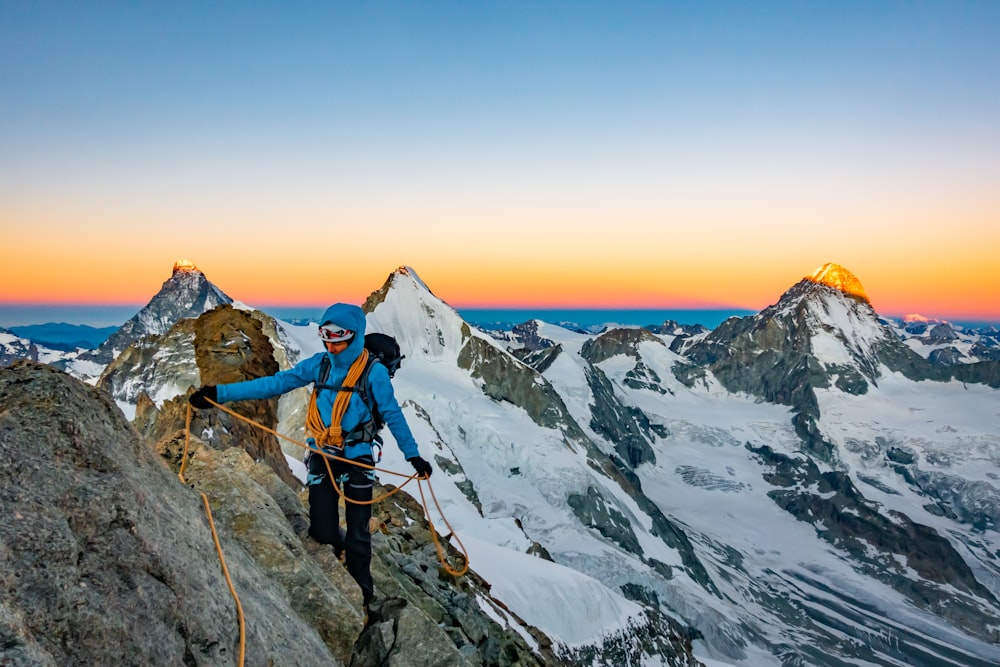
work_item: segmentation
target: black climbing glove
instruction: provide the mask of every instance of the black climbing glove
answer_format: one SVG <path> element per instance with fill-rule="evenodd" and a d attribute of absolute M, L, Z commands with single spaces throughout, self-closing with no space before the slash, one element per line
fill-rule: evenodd
<path fill-rule="evenodd" d="M 416 456 L 407 459 L 412 465 L 419 477 L 424 477 L 429 478 L 432 473 L 432 465 L 420 456 Z"/>
<path fill-rule="evenodd" d="M 215 407 L 207 401 L 211 400 L 217 403 L 217 390 L 215 385 L 207 385 L 201 387 L 192 394 L 189 398 L 189 403 L 196 408 L 201 409 L 206 409 Z"/>

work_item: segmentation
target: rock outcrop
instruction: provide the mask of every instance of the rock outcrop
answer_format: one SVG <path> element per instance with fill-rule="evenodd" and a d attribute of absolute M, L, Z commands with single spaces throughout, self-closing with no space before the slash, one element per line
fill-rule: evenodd
<path fill-rule="evenodd" d="M 104 393 L 51 368 L 25 361 L 0 371 L 0 452 L 6 464 L 0 470 L 0 559 L 0 665 L 234 665 L 239 639 L 236 607 L 227 589 L 200 496 L 176 477 L 134 431 L 114 403 Z M 246 638 L 247 664 L 345 664 L 293 608 L 287 596 L 224 527 L 220 542 L 248 619 Z"/>
<path fill-rule="evenodd" d="M 182 484 L 177 475 L 186 405 L 182 396 L 149 415 L 144 427 L 167 460 L 137 433 L 106 394 L 50 367 L 23 361 L 0 371 L 0 452 L 6 463 L 0 474 L 0 664 L 233 665 L 240 646 L 237 610 L 222 574 L 200 493 L 207 499 L 246 619 L 246 665 L 561 665 L 545 635 L 522 623 L 489 596 L 488 585 L 472 572 L 456 580 L 441 571 L 421 507 L 401 494 L 375 511 L 381 527 L 375 538 L 376 603 L 366 626 L 358 588 L 329 548 L 307 538 L 308 520 L 300 489 L 279 476 L 269 463 L 257 461 L 241 447 L 214 447 L 221 423 L 190 438 Z M 451 563 L 461 562 L 461 556 L 445 545 Z M 517 632 L 495 623 L 504 617 Z M 520 633 L 534 638 L 530 647 Z"/>

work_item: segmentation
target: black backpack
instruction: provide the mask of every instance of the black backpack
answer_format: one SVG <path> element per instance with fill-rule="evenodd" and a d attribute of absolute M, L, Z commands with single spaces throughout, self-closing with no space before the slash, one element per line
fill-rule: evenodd
<path fill-rule="evenodd" d="M 397 341 L 393 336 L 382 333 L 370 333 L 365 335 L 364 346 L 369 352 L 369 359 L 360 377 L 352 390 L 358 393 L 373 416 L 373 424 L 360 426 L 372 426 L 374 431 L 373 438 L 377 438 L 377 433 L 384 425 L 378 406 L 372 395 L 369 374 L 372 365 L 378 361 L 386 368 L 391 379 L 401 366 L 401 361 L 406 356 L 402 354 Z M 330 369 L 329 357 L 324 355 L 320 367 L 318 379 L 315 384 L 316 389 L 324 388 L 338 391 L 342 389 L 341 385 L 330 385 L 326 384 Z"/>
<path fill-rule="evenodd" d="M 374 355 L 386 368 L 391 379 L 395 373 L 401 366 L 401 362 L 405 355 L 402 355 L 398 343 L 394 337 L 383 333 L 370 333 L 365 336 L 364 347 L 369 351 L 370 355 Z"/>

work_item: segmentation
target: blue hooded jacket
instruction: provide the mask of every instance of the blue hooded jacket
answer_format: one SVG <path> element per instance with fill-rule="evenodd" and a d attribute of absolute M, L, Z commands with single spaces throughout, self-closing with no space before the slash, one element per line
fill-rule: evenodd
<path fill-rule="evenodd" d="M 330 359 L 330 372 L 325 384 L 335 387 L 343 383 L 351 366 L 363 351 L 366 320 L 362 309 L 352 304 L 336 303 L 326 310 L 319 324 L 332 324 L 356 332 L 347 348 L 337 355 L 324 351 L 302 360 L 292 368 L 272 375 L 247 381 L 216 386 L 218 403 L 270 398 L 319 381 L 320 368 L 324 355 Z M 407 460 L 419 455 L 418 447 L 395 397 L 388 371 L 381 363 L 371 365 L 369 376 L 372 395 L 385 422 Z M 351 397 L 341 423 L 342 432 L 346 434 L 373 418 L 362 397 L 356 391 Z M 329 389 L 320 389 L 317 398 L 317 406 L 324 424 L 328 426 L 337 392 Z M 372 455 L 372 443 L 366 442 L 346 446 L 344 456 L 349 459 Z"/>

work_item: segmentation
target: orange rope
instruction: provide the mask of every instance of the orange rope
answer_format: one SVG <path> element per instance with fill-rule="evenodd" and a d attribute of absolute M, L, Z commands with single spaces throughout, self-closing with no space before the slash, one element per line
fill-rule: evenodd
<path fill-rule="evenodd" d="M 213 406 L 230 415 L 255 427 L 313 453 L 323 456 L 327 471 L 334 488 L 340 497 L 346 502 L 365 505 L 380 502 L 400 491 L 407 484 L 416 478 L 420 492 L 422 505 L 430 527 L 430 531 L 438 556 L 439 561 L 446 572 L 456 577 L 464 575 L 469 569 L 469 559 L 468 552 L 444 515 L 434 493 L 429 477 L 418 477 L 416 473 L 409 475 L 337 456 L 285 435 L 238 413 L 215 401 L 205 398 Z M 388 474 L 407 478 L 403 483 L 386 493 L 369 501 L 356 501 L 347 497 L 333 481 L 332 470 L 330 466 L 330 460 L 342 461 L 360 467 Z M 430 513 L 420 482 L 425 480 L 439 514 L 460 547 L 460 552 L 464 565 L 458 570 L 451 567 L 447 561 L 430 517 Z M 189 418 L 187 429 L 189 438 L 190 424 Z M 184 451 L 186 457 L 187 444 Z M 184 461 L 180 469 L 183 471 Z"/>
<path fill-rule="evenodd" d="M 466 549 L 445 516 L 442 510 L 428 478 L 424 477 L 418 479 L 418 489 L 420 490 L 421 500 L 428 522 L 432 538 L 439 560 L 446 572 L 456 577 L 464 575 L 469 570 L 469 561 Z M 459 546 L 464 559 L 464 564 L 461 570 L 456 571 L 448 564 L 429 513 L 427 510 L 427 503 L 424 496 L 423 487 L 419 480 L 426 480 L 428 488 L 439 514 L 449 530 L 449 534 L 455 539 Z"/>
<path fill-rule="evenodd" d="M 206 494 L 202 493 L 201 495 L 208 519 L 209 525 L 221 564 L 222 570 L 231 594 L 236 604 L 239 627 L 239 657 L 238 664 L 243 667 L 245 658 L 245 621 L 243 609 L 229 573 L 219 539 L 217 534 L 212 516 L 208 498 Z"/>
<path fill-rule="evenodd" d="M 246 641 L 245 634 L 245 620 L 242 606 L 228 570 L 219 538 L 214 523 L 208 498 L 205 493 L 201 493 L 210 529 L 226 582 L 236 605 L 239 628 L 239 663 L 240 667 L 244 666 Z M 189 403 L 187 407 L 186 418 L 185 441 L 181 464 L 178 476 L 181 482 L 187 484 L 183 476 L 183 472 L 186 466 L 187 454 L 189 447 L 192 409 Z"/>

